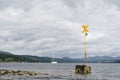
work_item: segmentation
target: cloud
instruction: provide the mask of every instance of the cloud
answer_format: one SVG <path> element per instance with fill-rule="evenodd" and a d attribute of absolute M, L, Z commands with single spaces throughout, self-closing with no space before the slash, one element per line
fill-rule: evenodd
<path fill-rule="evenodd" d="M 0 33 L 1 31 L 0 38 L 0 50 L 5 50 L 11 52 L 15 54 L 24 55 L 22 54 L 28 55 L 47 56 L 51 56 L 54 52 L 56 57 L 83 57 L 83 35 L 81 32 L 82 30 L 81 25 L 84 24 L 88 24 L 90 33 L 89 31 L 87 38 L 87 50 L 88 56 L 99 55 L 109 55 L 113 56 L 111 54 L 115 53 L 114 57 L 115 56 L 119 56 L 119 51 L 114 50 L 119 48 L 119 42 L 120 38 L 118 37 L 120 28 L 119 29 L 120 13 L 119 6 L 115 3 L 114 3 L 110 0 L 105 1 L 101 0 L 100 1 L 92 0 L 91 1 L 87 0 L 56 0 L 45 0 L 47 1 L 41 0 L 28 0 L 16 2 L 15 0 L 10 1 L 8 0 L 7 1 L 1 0 L 0 13 Z"/>

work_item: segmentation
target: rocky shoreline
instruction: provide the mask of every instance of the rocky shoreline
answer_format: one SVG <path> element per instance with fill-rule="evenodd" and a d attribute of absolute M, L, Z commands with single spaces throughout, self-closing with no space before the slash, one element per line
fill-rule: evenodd
<path fill-rule="evenodd" d="M 0 69 L 0 75 L 13 75 L 26 76 L 33 76 L 46 75 L 50 75 L 46 73 L 42 73 L 38 72 L 38 73 L 34 71 L 26 71 L 16 70 L 12 70 Z"/>

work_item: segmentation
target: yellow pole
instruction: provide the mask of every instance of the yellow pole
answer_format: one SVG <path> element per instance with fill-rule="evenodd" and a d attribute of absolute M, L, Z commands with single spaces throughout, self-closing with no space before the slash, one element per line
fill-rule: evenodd
<path fill-rule="evenodd" d="M 88 28 L 88 25 L 82 25 L 83 30 L 82 33 L 84 33 L 84 63 L 86 64 L 87 63 L 86 56 L 86 40 L 87 32 L 89 32 L 87 28 Z"/>
<path fill-rule="evenodd" d="M 84 33 L 84 63 L 86 64 L 87 63 L 86 58 L 86 33 Z"/>

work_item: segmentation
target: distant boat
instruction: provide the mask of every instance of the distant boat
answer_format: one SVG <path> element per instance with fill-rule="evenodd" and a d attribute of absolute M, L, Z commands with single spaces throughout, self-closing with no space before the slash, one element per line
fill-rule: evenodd
<path fill-rule="evenodd" d="M 52 61 L 51 64 L 57 64 L 59 62 L 55 61 Z"/>
<path fill-rule="evenodd" d="M 55 61 L 55 57 L 53 53 L 51 64 L 57 64 L 59 62 Z"/>

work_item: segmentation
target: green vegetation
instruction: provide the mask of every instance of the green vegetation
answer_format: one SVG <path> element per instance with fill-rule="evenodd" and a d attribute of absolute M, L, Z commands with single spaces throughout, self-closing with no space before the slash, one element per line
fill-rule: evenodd
<path fill-rule="evenodd" d="M 2 51 L 0 51 L 0 62 L 50 62 L 51 60 L 51 58 L 47 57 L 39 57 L 35 56 L 23 55 L 14 55 L 10 53 Z"/>

